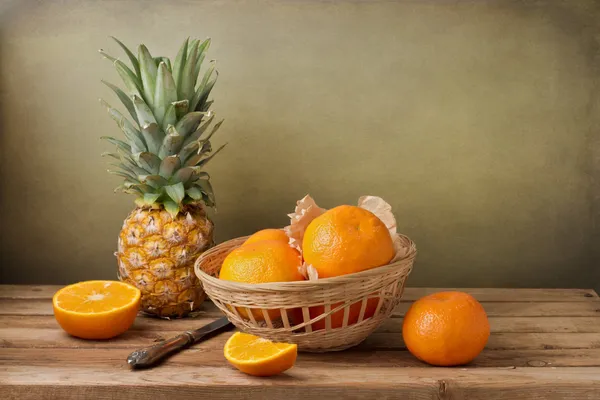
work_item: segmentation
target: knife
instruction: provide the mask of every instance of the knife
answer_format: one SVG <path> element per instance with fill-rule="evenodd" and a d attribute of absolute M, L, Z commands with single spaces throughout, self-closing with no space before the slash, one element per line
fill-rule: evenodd
<path fill-rule="evenodd" d="M 234 327 L 225 316 L 213 322 L 206 325 L 196 330 L 190 331 L 186 331 L 179 335 L 159 343 L 155 345 L 140 349 L 133 352 L 127 357 L 127 363 L 134 368 L 147 368 L 156 365 L 158 361 L 195 343 L 202 341 L 219 333 L 227 331 Z"/>

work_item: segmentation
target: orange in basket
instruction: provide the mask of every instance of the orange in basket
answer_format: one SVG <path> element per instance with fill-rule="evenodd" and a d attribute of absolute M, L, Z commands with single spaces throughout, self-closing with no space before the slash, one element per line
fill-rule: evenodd
<path fill-rule="evenodd" d="M 362 300 L 353 304 L 349 308 L 347 326 L 356 324 L 359 318 L 362 304 Z M 372 298 L 367 300 L 363 319 L 371 318 L 375 313 L 379 300 L 376 298 Z M 344 313 L 343 309 L 331 314 L 331 328 L 335 329 L 343 326 Z M 325 307 L 323 306 L 310 307 L 309 312 L 311 319 L 313 319 L 321 315 L 325 312 Z M 312 324 L 312 329 L 317 330 L 326 329 L 326 319 L 324 318 Z M 338 303 L 330 306 L 332 310 L 342 305 L 344 303 Z"/>
<path fill-rule="evenodd" d="M 286 234 L 283 230 L 279 229 L 265 229 L 258 231 L 252 235 L 245 241 L 243 245 L 247 245 L 249 244 L 267 240 L 272 240 L 281 241 L 287 244 L 289 240 L 288 236 Z"/>
<path fill-rule="evenodd" d="M 234 282 L 255 284 L 262 283 L 295 281 L 304 279 L 299 270 L 301 261 L 299 253 L 285 242 L 278 240 L 264 240 L 253 243 L 245 244 L 231 252 L 224 260 L 219 275 L 220 279 Z M 261 310 L 253 310 L 252 314 L 257 321 L 265 320 Z M 268 310 L 271 319 L 280 318 L 280 310 Z M 248 318 L 248 314 L 245 309 L 238 308 L 239 314 L 244 318 Z"/>
<path fill-rule="evenodd" d="M 313 220 L 306 229 L 303 240 L 303 255 L 306 263 L 311 265 L 317 270 L 319 278 L 336 277 L 386 265 L 394 256 L 394 246 L 388 229 L 378 217 L 369 211 L 359 207 L 345 205 L 331 209 Z M 362 302 L 356 302 L 349 307 L 348 325 L 355 324 L 359 319 Z M 371 318 L 376 311 L 378 299 L 368 299 L 363 319 Z M 331 328 L 338 328 L 343 326 L 344 310 L 331 314 Z M 311 319 L 317 317 L 325 311 L 324 305 L 310 308 Z M 327 322 L 323 319 L 312 324 L 314 330 L 325 329 Z M 334 309 L 343 303 L 337 303 L 330 307 Z"/>
<path fill-rule="evenodd" d="M 388 229 L 378 217 L 369 211 L 359 207 L 344 205 L 329 210 L 313 220 L 308 226 L 305 232 L 302 244 L 303 256 L 306 263 L 312 265 L 316 270 L 320 279 L 339 276 L 354 273 L 388 264 L 394 256 L 394 245 Z"/>

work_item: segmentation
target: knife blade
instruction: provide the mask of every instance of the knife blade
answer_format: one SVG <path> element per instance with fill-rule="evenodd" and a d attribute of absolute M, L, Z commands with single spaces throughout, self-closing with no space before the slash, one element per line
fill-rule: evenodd
<path fill-rule="evenodd" d="M 193 344 L 202 341 L 219 333 L 232 329 L 233 326 L 226 317 L 222 317 L 198 329 L 191 331 L 186 331 L 181 334 L 169 339 L 163 341 L 155 345 L 140 349 L 133 352 L 127 357 L 127 363 L 133 368 L 147 368 L 156 365 L 160 360 Z"/>

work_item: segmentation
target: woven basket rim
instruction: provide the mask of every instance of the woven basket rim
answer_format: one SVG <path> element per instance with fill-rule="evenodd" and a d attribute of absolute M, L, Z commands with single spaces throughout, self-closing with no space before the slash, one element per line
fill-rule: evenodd
<path fill-rule="evenodd" d="M 200 267 L 200 263 L 222 249 L 235 246 L 238 242 L 243 243 L 249 236 L 240 237 L 228 240 L 208 250 L 200 255 L 195 262 L 195 274 L 199 279 L 219 288 L 226 290 L 243 291 L 250 292 L 254 291 L 275 292 L 291 292 L 319 290 L 329 286 L 336 286 L 346 283 L 352 283 L 362 279 L 367 279 L 392 273 L 403 273 L 407 270 L 412 270 L 412 263 L 407 261 L 414 260 L 417 254 L 416 245 L 410 238 L 404 235 L 400 235 L 408 244 L 408 251 L 406 255 L 392 263 L 382 266 L 359 272 L 341 276 L 314 280 L 308 280 L 288 282 L 281 282 L 254 284 L 248 284 L 222 280 L 212 276 L 204 271 Z"/>

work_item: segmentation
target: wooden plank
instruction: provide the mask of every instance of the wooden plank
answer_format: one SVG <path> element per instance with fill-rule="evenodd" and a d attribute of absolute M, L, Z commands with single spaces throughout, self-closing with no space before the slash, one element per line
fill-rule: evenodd
<path fill-rule="evenodd" d="M 579 317 L 600 316 L 600 299 L 589 299 L 588 301 L 576 302 L 482 302 L 483 306 L 490 317 L 500 316 L 505 317 L 537 317 L 541 316 L 552 317 Z M 0 299 L 0 315 L 53 315 L 51 300 L 39 299 Z M 218 317 L 223 314 L 210 302 L 205 302 L 197 315 L 202 318 Z M 394 312 L 394 317 L 402 317 L 412 303 L 403 302 L 398 305 Z"/>
<path fill-rule="evenodd" d="M 32 315 L 37 316 L 42 315 L 53 315 L 52 300 L 44 299 L 0 299 L 0 315 Z M 216 318 L 222 316 L 221 312 L 212 302 L 204 302 L 200 310 L 194 313 L 195 316 L 202 318 L 212 317 Z"/>
<path fill-rule="evenodd" d="M 583 301 L 593 298 L 599 298 L 593 289 L 517 289 L 495 288 L 414 288 L 410 287 L 405 289 L 403 297 L 403 301 L 413 301 L 428 294 L 441 291 L 454 290 L 463 291 L 471 294 L 480 301 L 491 301 L 498 302 L 509 301 L 513 302 L 520 301 L 534 301 L 547 302 L 556 301 L 560 302 Z M 0 299 L 51 299 L 54 293 L 62 287 L 58 285 L 0 285 Z"/>
<path fill-rule="evenodd" d="M 555 349 L 585 349 L 600 348 L 600 336 L 596 333 L 498 333 L 490 335 L 486 348 L 496 350 L 532 350 Z M 379 349 L 383 350 L 396 349 L 406 349 L 401 333 L 379 333 L 377 332 L 372 334 L 362 343 L 358 347 L 359 349 L 370 350 Z"/>
<path fill-rule="evenodd" d="M 396 399 L 429 400 L 433 398 L 459 400 L 499 400 L 600 399 L 600 367 L 548 368 L 512 368 L 508 369 L 488 368 L 373 368 L 365 367 L 349 368 L 341 372 L 323 364 L 312 368 L 294 368 L 283 375 L 264 379 L 247 376 L 229 367 L 173 367 L 165 366 L 159 369 L 132 372 L 125 367 L 82 366 L 57 368 L 53 367 L 12 366 L 0 368 L 0 397 L 11 399 L 67 398 L 72 399 L 168 399 L 173 397 L 196 400 L 201 396 L 208 396 L 212 399 L 300 399 L 304 400 L 325 397 L 355 399 Z"/>
<path fill-rule="evenodd" d="M 215 321 L 216 317 L 205 318 L 201 317 L 187 318 L 168 320 L 139 315 L 130 330 L 157 331 L 172 331 L 172 334 L 180 333 L 187 330 L 199 328 L 211 322 Z M 41 329 L 49 329 L 60 328 L 54 317 L 55 316 L 33 316 L 11 315 L 0 316 L 0 328 L 18 328 Z"/>
<path fill-rule="evenodd" d="M 533 318 L 529 317 L 489 317 L 490 327 L 492 333 L 592 333 L 600 333 L 600 314 L 595 317 L 537 317 Z M 398 333 L 402 332 L 403 317 L 387 319 L 377 331 L 378 333 Z M 2 326 L 2 317 L 0 317 L 0 326 Z"/>
<path fill-rule="evenodd" d="M 502 302 L 506 301 L 513 302 L 522 301 L 527 302 L 531 301 L 540 302 L 548 302 L 555 301 L 559 302 L 582 301 L 595 298 L 599 298 L 598 294 L 592 289 L 529 289 L 489 288 L 406 288 L 402 300 L 405 301 L 414 301 L 426 295 L 442 291 L 462 291 L 471 294 L 480 302 Z"/>
<path fill-rule="evenodd" d="M 522 350 L 494 350 L 486 349 L 471 363 L 464 368 L 554 367 L 600 367 L 600 349 Z M 41 366 L 67 365 L 71 367 L 92 365 L 121 368 L 131 350 L 123 348 L 98 348 L 91 350 L 82 349 L 76 350 L 65 348 L 49 348 L 42 351 L 38 349 L 4 348 L 0 350 L 0 366 L 20 365 Z M 325 363 L 332 368 L 352 368 L 359 367 L 382 368 L 400 368 L 413 367 L 434 368 L 416 359 L 407 351 L 374 350 L 366 352 L 350 350 L 342 352 L 335 352 L 327 354 L 301 353 L 298 358 L 297 368 L 312 368 Z M 184 366 L 210 366 L 221 367 L 226 364 L 221 348 L 204 348 L 192 347 L 173 356 L 164 362 L 163 366 L 179 367 Z"/>
<path fill-rule="evenodd" d="M 600 314 L 596 317 L 538 317 L 534 318 L 524 317 L 489 317 L 490 324 L 492 333 L 514 333 L 518 332 L 537 333 L 570 333 L 600 333 Z M 205 318 L 200 317 L 168 320 L 159 319 L 139 315 L 131 329 L 147 331 L 173 331 L 172 335 L 183 331 L 197 328 L 214 321 L 215 317 Z M 53 316 L 36 316 L 6 315 L 0 317 L 0 328 L 58 329 L 59 327 Z M 393 333 L 402 331 L 403 318 L 392 318 L 385 321 L 377 331 L 381 333 Z"/>
<path fill-rule="evenodd" d="M 0 347 L 17 348 L 122 348 L 133 349 L 146 346 L 173 336 L 178 332 L 172 331 L 161 331 L 131 330 L 116 338 L 106 341 L 92 341 L 75 338 L 56 328 L 35 329 L 23 328 L 1 328 L 0 333 Z M 596 333 L 496 333 L 491 335 L 486 348 L 500 350 L 511 350 L 526 349 L 530 350 L 547 349 L 587 349 L 600 348 L 600 335 Z M 406 349 L 400 332 L 392 333 L 386 333 L 374 332 L 357 349 L 362 350 L 402 350 Z M 222 349 L 225 341 L 232 333 L 224 333 L 218 337 L 198 345 L 203 348 L 213 348 Z"/>

